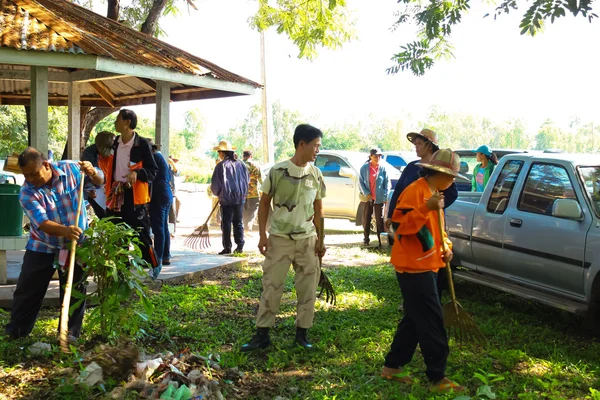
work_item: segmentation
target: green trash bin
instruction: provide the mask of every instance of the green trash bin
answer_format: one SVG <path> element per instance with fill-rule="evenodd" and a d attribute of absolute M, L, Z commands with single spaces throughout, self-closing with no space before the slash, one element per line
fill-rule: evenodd
<path fill-rule="evenodd" d="M 20 185 L 12 184 L 0 184 L 0 236 L 22 236 L 23 212 L 19 200 L 19 195 L 21 187 Z"/>

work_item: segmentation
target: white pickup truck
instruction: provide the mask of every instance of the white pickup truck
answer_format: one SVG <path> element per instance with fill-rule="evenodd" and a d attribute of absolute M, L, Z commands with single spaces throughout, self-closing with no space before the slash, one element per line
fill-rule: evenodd
<path fill-rule="evenodd" d="M 347 219 L 361 226 L 362 220 L 362 209 L 359 198 L 360 184 L 359 186 L 360 169 L 369 158 L 368 153 L 332 150 L 323 150 L 319 152 L 314 164 L 322 171 L 327 189 L 327 195 L 323 201 L 324 212 L 326 218 Z M 400 172 L 394 168 L 389 167 L 390 180 L 395 181 L 399 180 Z"/>
<path fill-rule="evenodd" d="M 456 270 L 455 275 L 464 279 L 501 290 L 587 317 L 596 326 L 600 325 L 600 157 L 580 154 L 510 154 L 503 157 L 491 176 L 484 193 L 459 192 L 459 197 L 446 211 L 446 226 L 451 239 L 455 256 L 452 263 L 464 268 Z"/>

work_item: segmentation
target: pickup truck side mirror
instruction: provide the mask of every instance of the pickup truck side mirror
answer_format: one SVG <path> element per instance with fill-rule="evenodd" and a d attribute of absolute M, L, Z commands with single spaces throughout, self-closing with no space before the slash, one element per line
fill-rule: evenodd
<path fill-rule="evenodd" d="M 573 199 L 558 199 L 554 201 L 552 212 L 552 215 L 555 217 L 568 219 L 579 220 L 583 219 L 582 209 L 577 201 Z"/>
<path fill-rule="evenodd" d="M 339 171 L 339 175 L 343 177 L 351 178 L 355 178 L 356 176 L 354 170 L 348 167 L 341 167 Z"/>

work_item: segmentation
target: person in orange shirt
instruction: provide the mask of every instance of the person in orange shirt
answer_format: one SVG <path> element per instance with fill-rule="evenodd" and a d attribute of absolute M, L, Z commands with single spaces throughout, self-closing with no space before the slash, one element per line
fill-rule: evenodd
<path fill-rule="evenodd" d="M 410 375 L 402 371 L 402 367 L 410 362 L 418 344 L 421 349 L 426 366 L 426 374 L 432 384 L 431 391 L 461 391 L 466 389 L 446 377 L 445 373 L 449 351 L 447 334 L 443 322 L 442 308 L 438 295 L 436 283 L 437 272 L 452 258 L 452 244 L 445 233 L 440 236 L 438 225 L 439 211 L 444 209 L 444 195 L 440 192 L 448 188 L 459 174 L 460 158 L 448 148 L 435 152 L 429 161 L 419 163 L 425 176 L 412 183 L 401 193 L 391 219 L 395 230 L 395 241 L 392 249 L 391 262 L 395 266 L 396 275 L 404 301 L 404 316 L 398 325 L 391 348 L 385 358 L 384 366 L 381 373 L 382 377 L 399 381 L 408 384 L 413 383 Z M 443 253 L 442 240 L 446 242 L 447 251 Z"/>

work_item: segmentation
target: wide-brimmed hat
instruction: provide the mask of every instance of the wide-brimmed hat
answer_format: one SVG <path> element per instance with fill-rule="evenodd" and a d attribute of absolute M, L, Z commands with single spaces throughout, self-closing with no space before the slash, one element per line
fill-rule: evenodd
<path fill-rule="evenodd" d="M 481 145 L 481 146 L 476 149 L 477 150 L 472 150 L 473 153 L 481 153 L 488 157 L 489 157 L 492 155 L 492 151 L 490 147 L 487 145 Z"/>
<path fill-rule="evenodd" d="M 434 153 L 429 161 L 416 163 L 421 167 L 433 170 L 460 178 L 467 179 L 467 178 L 460 174 L 460 157 L 450 149 L 440 149 Z"/>
<path fill-rule="evenodd" d="M 221 140 L 218 145 L 213 148 L 214 151 L 235 151 L 236 149 L 236 147 L 231 145 L 227 140 Z"/>
<path fill-rule="evenodd" d="M 418 137 L 427 141 L 431 142 L 435 145 L 437 146 L 438 144 L 438 138 L 436 133 L 432 130 L 426 128 L 424 129 L 423 129 L 419 132 L 411 132 L 407 134 L 407 138 L 410 142 L 414 144 L 414 140 Z"/>

